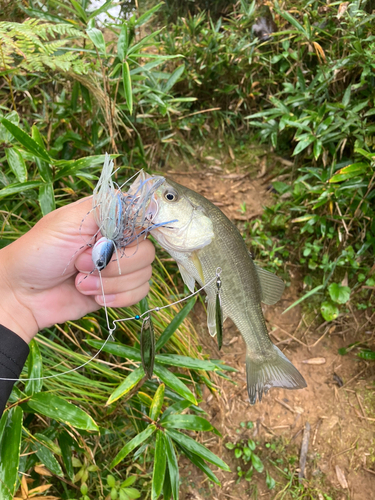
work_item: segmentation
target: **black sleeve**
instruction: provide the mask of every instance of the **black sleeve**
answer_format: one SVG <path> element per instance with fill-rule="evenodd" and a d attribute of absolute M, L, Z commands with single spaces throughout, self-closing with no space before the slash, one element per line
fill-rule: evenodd
<path fill-rule="evenodd" d="M 15 381 L 1 380 L 1 378 L 5 378 L 18 379 L 23 367 L 29 353 L 29 348 L 26 342 L 16 334 L 4 326 L 0 325 L 0 418 L 4 410 L 7 401 L 11 393 Z"/>

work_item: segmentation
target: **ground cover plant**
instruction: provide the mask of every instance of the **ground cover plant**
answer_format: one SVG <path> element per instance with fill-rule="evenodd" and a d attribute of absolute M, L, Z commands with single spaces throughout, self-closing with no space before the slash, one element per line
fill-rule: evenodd
<path fill-rule="evenodd" d="M 233 157 L 232 142 L 262 140 L 287 161 L 281 171 L 265 171 L 276 200 L 259 219 L 243 225 L 255 256 L 273 270 L 281 270 L 287 257 L 302 266 L 305 289 L 298 303 L 316 301 L 324 321 L 332 322 L 341 314 L 373 314 L 375 230 L 374 222 L 375 142 L 375 35 L 371 1 L 327 5 L 323 2 L 265 2 L 266 6 L 244 0 L 227 4 L 202 2 L 202 10 L 188 7 L 175 17 L 173 1 L 162 5 L 155 2 L 120 19 L 111 14 L 112 0 L 93 11 L 86 0 L 5 2 L 0 24 L 1 117 L 0 132 L 2 246 L 12 242 L 50 210 L 92 193 L 106 150 L 112 153 L 124 179 L 140 168 L 161 167 L 175 154 L 199 163 L 194 144 L 213 139 Z M 16 385 L 0 425 L 0 462 L 8 464 L 1 472 L 0 498 L 83 498 L 179 498 L 178 455 L 185 455 L 214 482 L 219 482 L 207 463 L 226 470 L 226 463 L 183 431 L 218 432 L 203 416 L 199 404 L 204 386 L 215 393 L 217 376 L 226 377 L 227 367 L 202 355 L 193 324 L 186 318 L 195 300 L 154 317 L 158 346 L 156 378 L 139 388 L 144 376 L 140 366 L 139 323 L 121 324 L 115 343 L 108 343 L 102 356 L 82 370 L 60 378 Z M 101 346 L 107 330 L 103 315 L 99 313 L 47 330 L 33 342 L 23 377 L 59 374 L 88 360 Z M 161 254 L 154 271 L 150 306 L 160 306 L 182 296 L 174 266 Z M 266 467 L 269 487 L 274 487 L 270 461 L 260 460 L 252 442 L 232 443 L 241 463 L 236 477 L 252 481 Z M 278 29 L 264 42 L 254 35 L 252 27 L 260 15 L 272 16 Z M 360 359 L 374 360 L 372 344 L 360 341 L 349 345 L 340 354 L 355 352 Z M 143 305 L 129 311 L 110 311 L 111 319 L 138 312 Z M 95 20 L 103 12 L 109 16 L 105 26 Z M 50 411 L 49 402 L 54 402 L 59 412 Z M 295 498 L 303 494 L 303 488 L 297 488 Z"/>

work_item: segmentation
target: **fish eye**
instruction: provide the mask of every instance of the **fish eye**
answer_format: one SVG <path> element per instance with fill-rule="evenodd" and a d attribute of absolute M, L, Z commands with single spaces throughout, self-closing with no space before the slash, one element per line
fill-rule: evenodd
<path fill-rule="evenodd" d="M 164 197 L 167 201 L 174 202 L 172 201 L 177 201 L 178 197 L 178 196 L 177 192 L 173 189 L 169 189 L 164 193 Z"/>

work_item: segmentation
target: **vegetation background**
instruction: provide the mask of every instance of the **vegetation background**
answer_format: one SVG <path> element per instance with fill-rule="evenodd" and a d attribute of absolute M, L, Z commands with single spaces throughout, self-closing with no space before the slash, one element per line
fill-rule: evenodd
<path fill-rule="evenodd" d="M 199 165 L 198 146 L 205 156 L 208 143 L 235 156 L 237 150 L 260 142 L 285 162 L 266 174 L 274 198 L 261 217 L 240 226 L 257 259 L 288 279 L 284 264 L 286 259 L 299 266 L 305 293 L 296 301 L 319 309 L 321 322 L 331 323 L 346 315 L 373 326 L 374 307 L 375 195 L 375 6 L 372 0 L 328 4 L 322 1 L 264 2 L 199 0 L 134 3 L 109 1 L 95 4 L 86 0 L 1 0 L 0 21 L 0 134 L 2 246 L 11 243 L 51 210 L 92 193 L 107 150 L 113 154 L 123 180 L 139 169 L 162 172 L 179 159 Z M 119 324 L 116 341 L 107 343 L 101 356 L 81 370 L 59 378 L 16 384 L 0 425 L 0 498 L 122 499 L 180 497 L 179 457 L 184 456 L 208 476 L 210 485 L 220 482 L 208 465 L 230 470 L 226 463 L 199 442 L 197 432 L 219 432 L 208 422 L 200 405 L 203 390 L 217 391 L 219 378 L 228 378 L 231 368 L 203 353 L 193 324 L 187 317 L 194 304 L 194 298 L 184 306 L 167 309 L 154 318 L 157 339 L 156 378 L 146 381 L 140 362 L 139 325 L 136 321 Z M 23 378 L 57 375 L 88 360 L 102 346 L 107 330 L 103 313 L 99 313 L 43 331 L 32 344 Z M 296 480 L 296 464 L 289 463 L 288 475 L 260 454 L 255 441 L 226 444 L 251 468 L 236 475 L 252 482 L 254 470 L 277 498 L 337 498 L 328 487 Z M 184 293 L 174 265 L 159 251 L 148 302 L 153 307 L 169 304 Z M 374 335 L 364 337 L 359 328 L 357 341 L 340 350 L 370 362 L 375 358 L 371 345 Z M 137 314 L 148 307 L 145 301 L 130 311 L 109 311 L 111 319 Z"/>

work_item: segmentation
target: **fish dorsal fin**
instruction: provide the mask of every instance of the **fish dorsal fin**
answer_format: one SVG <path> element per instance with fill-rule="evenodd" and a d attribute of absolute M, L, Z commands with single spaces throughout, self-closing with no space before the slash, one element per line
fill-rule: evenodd
<path fill-rule="evenodd" d="M 183 265 L 177 262 L 180 274 L 186 286 L 187 286 L 191 293 L 195 292 L 194 291 L 195 284 L 195 280 L 193 276 L 187 271 Z"/>
<path fill-rule="evenodd" d="M 260 282 L 261 289 L 262 295 L 262 302 L 268 305 L 273 305 L 279 301 L 283 293 L 285 286 L 284 282 L 277 276 L 266 270 L 256 265 L 255 266 Z"/>

